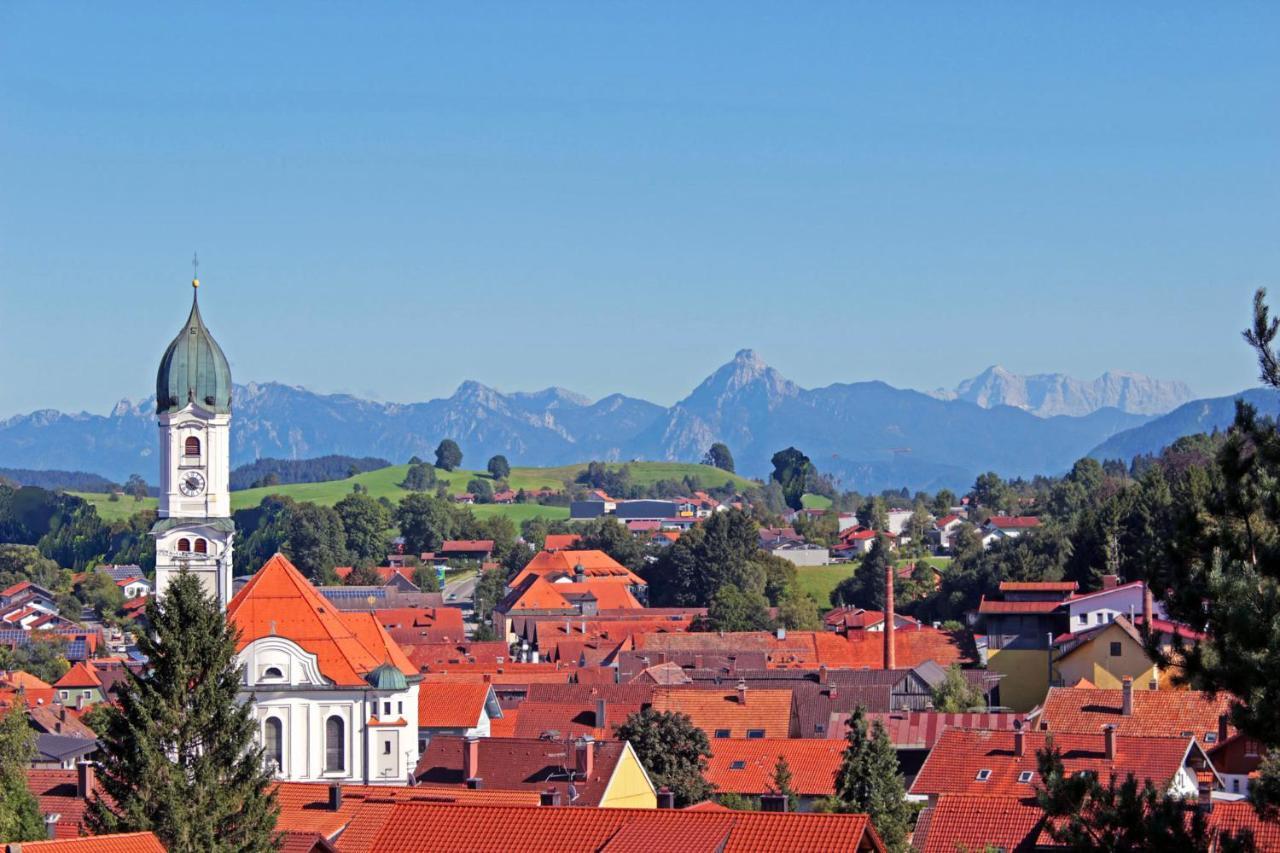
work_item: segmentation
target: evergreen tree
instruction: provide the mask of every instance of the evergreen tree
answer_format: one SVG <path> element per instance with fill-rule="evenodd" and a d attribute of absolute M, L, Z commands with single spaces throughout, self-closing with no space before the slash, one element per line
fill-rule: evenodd
<path fill-rule="evenodd" d="M 283 537 L 280 549 L 309 578 L 317 579 L 332 574 L 333 568 L 347 561 L 346 537 L 341 518 L 333 507 L 306 502 L 294 504 L 281 517 Z"/>
<path fill-rule="evenodd" d="M 256 726 L 250 704 L 236 701 L 242 673 L 236 659 L 236 633 L 213 598 L 207 595 L 197 577 L 184 570 L 171 581 L 161 606 L 152 598 L 146 610 L 153 632 L 139 634 L 138 646 L 149 662 L 142 674 L 132 672 L 115 688 L 119 707 L 110 709 L 101 739 L 99 782 L 105 797 L 94 798 L 86 814 L 94 833 L 153 831 L 171 851 L 264 851 L 274 849 L 278 806 L 270 789 L 271 777 L 255 739 Z"/>
<path fill-rule="evenodd" d="M 733 584 L 725 583 L 715 594 L 708 607 L 706 621 L 709 629 L 728 632 L 761 631 L 773 630 L 773 622 L 769 614 L 767 599 L 762 594 L 745 592 Z"/>
<path fill-rule="evenodd" d="M 688 716 L 677 712 L 657 711 L 648 707 L 630 716 L 616 731 L 616 738 L 629 741 L 656 788 L 668 787 L 675 795 L 676 805 L 682 807 L 705 800 L 711 795 L 712 787 L 703 776 L 707 758 L 711 756 L 710 744 L 704 732 L 692 724 Z"/>
<path fill-rule="evenodd" d="M 793 775 L 790 769 L 789 764 L 785 756 L 780 753 L 771 776 L 770 789 L 772 793 L 785 796 L 787 800 L 787 811 L 796 811 L 798 806 L 798 797 L 793 787 Z"/>
<path fill-rule="evenodd" d="M 436 476 L 434 467 L 418 462 L 409 465 L 404 480 L 399 484 L 401 488 L 412 491 L 426 491 L 436 484 Z"/>
<path fill-rule="evenodd" d="M 889 851 L 904 853 L 909 849 L 906 839 L 914 809 L 907 800 L 903 777 L 899 774 L 896 751 L 878 720 L 870 736 L 863 708 L 858 706 L 848 721 L 847 746 L 835 779 L 835 791 L 842 812 L 868 814 L 877 832 Z"/>
<path fill-rule="evenodd" d="M 830 594 L 830 599 L 833 606 L 850 605 L 872 610 L 883 609 L 886 589 L 886 570 L 892 563 L 888 548 L 887 539 L 883 536 L 877 536 L 871 548 L 854 570 L 853 575 L 840 581 Z"/>
<path fill-rule="evenodd" d="M 27 787 L 26 772 L 35 753 L 35 733 L 27 723 L 25 709 L 21 702 L 13 702 L 6 712 L 0 712 L 0 843 L 42 840 L 47 837 L 38 802 Z"/>

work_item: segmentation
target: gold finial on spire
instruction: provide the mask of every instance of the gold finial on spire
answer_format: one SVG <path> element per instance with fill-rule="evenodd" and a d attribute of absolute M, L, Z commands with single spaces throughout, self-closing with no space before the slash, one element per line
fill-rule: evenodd
<path fill-rule="evenodd" d="M 198 289 L 199 285 L 198 272 L 198 254 L 193 253 L 193 272 L 192 287 Z"/>

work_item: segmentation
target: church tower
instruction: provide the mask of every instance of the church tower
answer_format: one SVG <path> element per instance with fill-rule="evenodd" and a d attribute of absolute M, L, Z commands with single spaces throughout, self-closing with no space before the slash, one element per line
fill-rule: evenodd
<path fill-rule="evenodd" d="M 170 580 L 184 566 L 199 577 L 205 588 L 225 608 L 231 598 L 234 525 L 230 515 L 229 482 L 230 433 L 232 382 L 227 359 L 203 322 L 198 305 L 198 279 L 193 279 L 193 303 L 186 323 L 164 353 L 157 374 L 156 394 L 160 444 L 160 489 L 158 519 L 151 531 L 156 540 L 156 593 L 162 597 Z"/>

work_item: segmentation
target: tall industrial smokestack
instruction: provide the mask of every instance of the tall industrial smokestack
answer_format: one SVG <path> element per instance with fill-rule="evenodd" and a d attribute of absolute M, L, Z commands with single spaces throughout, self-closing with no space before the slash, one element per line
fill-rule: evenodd
<path fill-rule="evenodd" d="M 895 647 L 894 643 L 895 619 L 894 586 L 895 572 L 891 561 L 886 569 L 885 607 L 884 614 L 885 623 L 883 632 L 884 636 L 884 669 L 889 670 L 896 669 L 895 662 Z"/>

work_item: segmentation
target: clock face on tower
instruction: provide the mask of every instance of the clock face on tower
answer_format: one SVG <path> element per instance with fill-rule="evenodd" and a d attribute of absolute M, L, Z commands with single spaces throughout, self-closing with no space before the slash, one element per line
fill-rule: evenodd
<path fill-rule="evenodd" d="M 182 494 L 188 497 L 193 497 L 202 494 L 206 485 L 204 477 L 200 473 L 192 471 L 184 473 L 180 475 L 179 489 Z"/>

